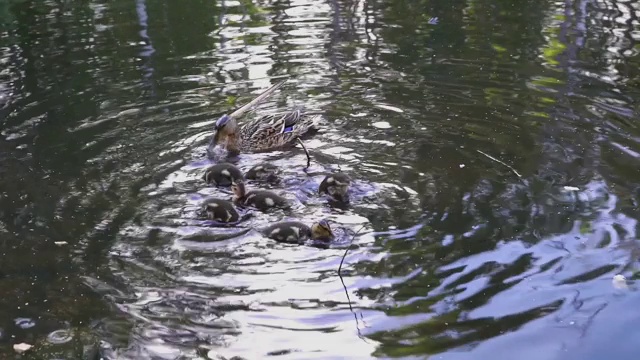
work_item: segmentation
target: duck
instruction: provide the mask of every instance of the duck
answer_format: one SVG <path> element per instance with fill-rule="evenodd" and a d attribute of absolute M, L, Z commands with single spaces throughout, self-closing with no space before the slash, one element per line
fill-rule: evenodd
<path fill-rule="evenodd" d="M 281 170 L 277 166 L 267 162 L 265 162 L 256 165 L 249 169 L 244 175 L 246 179 L 251 180 L 271 182 L 277 182 L 278 179 L 277 174 Z"/>
<path fill-rule="evenodd" d="M 287 199 L 271 191 L 265 190 L 251 190 L 247 192 L 244 181 L 240 180 L 236 180 L 232 185 L 232 192 L 234 193 L 233 202 L 242 206 L 251 206 L 261 211 L 265 211 L 274 208 L 290 208 Z"/>
<path fill-rule="evenodd" d="M 327 220 L 323 219 L 311 225 L 311 227 L 299 221 L 287 221 L 279 222 L 261 229 L 260 232 L 267 237 L 279 242 L 301 244 L 309 240 L 316 240 L 325 243 L 331 242 L 334 238 L 333 232 Z"/>
<path fill-rule="evenodd" d="M 351 179 L 346 173 L 338 172 L 327 175 L 320 184 L 318 189 L 319 194 L 327 194 L 336 200 L 344 202 L 348 202 L 348 193 L 349 187 L 351 183 Z"/>
<path fill-rule="evenodd" d="M 203 180 L 208 184 L 212 184 L 216 186 L 230 186 L 236 180 L 240 180 L 244 179 L 242 172 L 234 165 L 230 163 L 224 162 L 213 165 L 206 169 L 203 176 Z"/>
<path fill-rule="evenodd" d="M 240 220 L 240 215 L 234 206 L 233 203 L 227 200 L 215 198 L 211 198 L 206 200 L 205 200 L 202 206 L 202 210 L 210 220 L 212 220 L 223 223 L 232 223 L 236 222 Z"/>
<path fill-rule="evenodd" d="M 233 154 L 238 154 L 242 152 L 266 152 L 293 145 L 297 141 L 304 147 L 303 143 L 299 138 L 315 128 L 316 123 L 320 116 L 320 112 L 310 112 L 299 109 L 283 111 L 259 117 L 245 122 L 241 125 L 238 124 L 238 119 L 252 108 L 267 99 L 287 81 L 285 80 L 273 85 L 251 101 L 230 114 L 224 114 L 215 122 L 213 134 L 208 145 L 207 152 L 212 155 L 215 146 L 220 146 Z M 304 149 L 309 161 L 308 152 Z"/>

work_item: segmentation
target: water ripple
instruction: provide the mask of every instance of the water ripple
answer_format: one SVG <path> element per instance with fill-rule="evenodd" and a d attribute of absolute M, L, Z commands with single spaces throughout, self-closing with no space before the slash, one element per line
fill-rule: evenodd
<path fill-rule="evenodd" d="M 33 356 L 79 358 L 91 352 L 113 359 L 241 358 L 420 358 L 431 355 L 444 359 L 497 358 L 598 358 L 601 353 L 630 359 L 634 333 L 638 247 L 640 134 L 634 100 L 637 96 L 636 3 L 610 1 L 565 3 L 544 1 L 515 6 L 498 2 L 453 4 L 383 0 L 356 2 L 345 0 L 274 2 L 257 1 L 133 2 L 116 1 L 80 4 L 28 1 L 0 7 L 0 198 L 0 230 L 5 258 L 0 265 L 5 300 L 0 301 L 0 341 L 35 343 Z M 230 199 L 229 190 L 207 186 L 201 180 L 202 171 L 214 162 L 204 155 L 215 120 L 286 76 L 287 85 L 256 112 L 300 105 L 325 112 L 319 133 L 305 142 L 314 160 L 307 173 L 301 149 L 242 155 L 234 162 L 243 171 L 266 160 L 282 168 L 282 183 L 270 187 L 296 204 L 288 211 L 258 213 L 234 226 L 220 227 L 200 218 L 200 203 L 209 196 Z M 276 243 L 253 230 L 280 220 L 315 221 L 327 217 L 339 238 L 327 249 Z M 340 170 L 354 178 L 350 206 L 335 206 L 316 193 L 325 172 Z M 622 273 L 631 285 L 626 289 L 613 288 L 611 278 Z M 2 357 L 14 356 L 9 347 L 0 347 Z"/>

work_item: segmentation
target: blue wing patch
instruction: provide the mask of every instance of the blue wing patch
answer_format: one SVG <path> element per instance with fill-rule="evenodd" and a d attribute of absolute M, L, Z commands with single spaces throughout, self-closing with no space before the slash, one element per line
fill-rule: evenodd
<path fill-rule="evenodd" d="M 292 126 L 286 127 L 284 128 L 282 133 L 288 133 L 293 131 L 293 124 Z"/>

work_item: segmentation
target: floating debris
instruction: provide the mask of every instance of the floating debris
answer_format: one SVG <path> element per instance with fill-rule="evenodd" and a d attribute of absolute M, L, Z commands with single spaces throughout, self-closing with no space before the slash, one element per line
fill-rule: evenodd
<path fill-rule="evenodd" d="M 32 345 L 25 343 L 21 343 L 19 344 L 14 344 L 13 347 L 14 351 L 15 351 L 18 353 L 22 353 L 28 350 L 32 347 Z"/>
<path fill-rule="evenodd" d="M 393 106 L 382 104 L 375 104 L 376 107 L 387 110 L 399 113 L 403 113 L 404 111 L 399 108 Z"/>
<path fill-rule="evenodd" d="M 613 277 L 613 281 L 612 281 L 614 288 L 619 289 L 626 289 L 628 288 L 627 281 L 624 275 L 618 274 Z"/>
<path fill-rule="evenodd" d="M 388 129 L 392 127 L 390 123 L 385 121 L 379 121 L 371 124 L 374 127 L 381 129 Z"/>
<path fill-rule="evenodd" d="M 521 174 L 511 166 L 500 160 L 480 150 L 475 150 L 479 153 L 494 161 L 499 163 L 510 169 L 510 170 L 526 184 Z"/>
<path fill-rule="evenodd" d="M 64 241 L 57 241 L 53 243 L 58 246 L 68 245 L 68 242 Z"/>
<path fill-rule="evenodd" d="M 562 188 L 566 191 L 578 191 L 581 190 L 577 187 L 569 186 L 565 186 Z"/>

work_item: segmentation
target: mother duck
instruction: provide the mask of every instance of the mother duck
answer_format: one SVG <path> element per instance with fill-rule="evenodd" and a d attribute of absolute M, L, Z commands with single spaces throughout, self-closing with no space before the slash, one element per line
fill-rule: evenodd
<path fill-rule="evenodd" d="M 218 145 L 235 155 L 241 152 L 261 152 L 270 151 L 291 145 L 298 140 L 303 147 L 300 137 L 313 129 L 319 116 L 319 112 L 306 112 L 302 110 L 285 111 L 260 117 L 246 122 L 239 126 L 237 119 L 252 108 L 265 100 L 286 82 L 286 80 L 273 85 L 250 102 L 228 115 L 224 114 L 216 121 L 213 135 L 208 147 L 208 154 L 212 154 L 214 148 Z"/>

